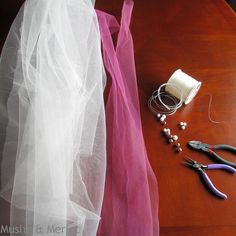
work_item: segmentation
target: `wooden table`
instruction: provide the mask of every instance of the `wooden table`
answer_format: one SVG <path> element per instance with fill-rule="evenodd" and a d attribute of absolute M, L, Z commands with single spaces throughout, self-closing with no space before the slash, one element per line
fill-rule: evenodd
<path fill-rule="evenodd" d="M 196 235 L 207 236 L 236 236 L 236 177 L 221 170 L 213 171 L 208 171 L 208 175 L 216 186 L 228 195 L 228 200 L 223 200 L 218 199 L 208 192 L 195 172 L 181 165 L 182 158 L 187 155 L 200 162 L 207 164 L 213 162 L 203 153 L 190 150 L 185 144 L 190 140 L 199 140 L 212 144 L 224 143 L 236 145 L 235 133 L 236 123 L 236 20 L 235 14 L 224 0 L 200 0 L 196 1 L 182 0 L 136 0 L 134 10 L 132 25 L 132 31 L 134 39 L 136 64 L 140 95 L 141 111 L 144 136 L 150 161 L 158 180 L 159 185 L 160 203 L 159 214 L 161 230 L 161 236 L 192 236 Z M 150 113 L 147 106 L 147 101 L 152 92 L 161 84 L 166 82 L 172 73 L 179 68 L 203 82 L 200 92 L 190 104 L 182 107 L 176 114 L 167 118 L 167 125 L 173 133 L 178 135 L 184 151 L 180 154 L 175 154 L 171 145 L 167 143 L 160 133 L 163 128 Z M 107 9 L 113 14 L 119 15 L 122 1 L 114 1 L 98 0 L 98 8 Z M 212 94 L 212 105 L 210 111 L 211 119 L 223 122 L 218 124 L 210 122 L 208 117 L 209 99 Z M 179 130 L 178 125 L 179 121 L 185 121 L 189 124 L 184 132 Z M 228 159 L 236 161 L 235 157 L 229 154 L 224 154 Z"/>
<path fill-rule="evenodd" d="M 132 24 L 132 30 L 135 46 L 135 54 L 140 95 L 141 112 L 144 136 L 150 161 L 158 180 L 159 185 L 160 203 L 159 213 L 161 230 L 161 236 L 236 236 L 236 177 L 222 171 L 208 171 L 210 178 L 217 187 L 228 195 L 228 200 L 222 200 L 218 199 L 208 192 L 195 172 L 181 165 L 183 156 L 188 155 L 199 162 L 208 163 L 212 162 L 205 154 L 195 151 L 189 150 L 185 144 L 190 140 L 199 140 L 211 144 L 224 143 L 236 145 L 235 135 L 236 121 L 236 41 L 236 16 L 224 0 L 199 0 L 195 1 L 183 0 L 136 0 L 135 5 Z M 173 133 L 179 135 L 179 141 L 184 149 L 182 153 L 175 154 L 171 145 L 167 144 L 160 133 L 163 128 L 148 110 L 147 101 L 152 92 L 161 84 L 167 81 L 171 74 L 179 68 L 203 82 L 201 90 L 195 99 L 188 105 L 183 107 L 174 115 L 167 118 L 167 125 Z M 122 3 L 122 0 L 97 0 L 97 8 L 102 9 L 119 16 Z M 8 29 L 11 18 L 6 18 L 1 27 L 3 38 Z M 212 119 L 222 122 L 218 124 L 210 122 L 208 114 L 210 94 L 213 98 L 210 113 Z M 185 121 L 189 124 L 184 132 L 179 130 L 178 125 L 179 121 Z M 230 154 L 224 153 L 224 157 L 236 161 L 235 157 Z M 9 0 L 7 5 L 13 7 L 15 1 Z M 6 15 L 6 9 L 0 15 Z"/>

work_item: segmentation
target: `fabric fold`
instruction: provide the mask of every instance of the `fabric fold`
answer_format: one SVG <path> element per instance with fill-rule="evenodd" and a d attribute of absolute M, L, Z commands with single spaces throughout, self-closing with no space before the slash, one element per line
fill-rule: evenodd
<path fill-rule="evenodd" d="M 5 137 L 1 175 L 1 197 L 10 202 L 11 206 L 10 226 L 15 227 L 21 225 L 25 230 L 24 235 L 30 236 L 43 235 L 58 235 L 56 228 L 60 231 L 60 235 L 70 236 L 79 235 L 87 236 L 96 235 L 99 222 L 104 190 L 106 160 L 106 144 L 105 115 L 103 97 L 104 84 L 106 79 L 101 54 L 100 36 L 96 13 L 94 9 L 94 1 L 89 0 L 27 0 L 19 12 L 12 26 L 2 51 L 0 64 L 1 116 L 1 135 Z"/>
<path fill-rule="evenodd" d="M 141 123 L 137 83 L 134 58 L 133 43 L 131 33 L 129 28 L 133 6 L 133 1 L 125 0 L 122 11 L 121 23 L 119 24 L 113 16 L 101 11 L 97 11 L 102 41 L 104 64 L 111 80 L 111 85 L 107 101 L 106 108 L 107 140 L 107 169 L 105 190 L 105 194 L 98 236 L 131 236 L 135 235 L 140 236 L 159 236 L 158 207 L 158 191 L 156 178 L 149 163 L 144 142 Z M 112 33 L 118 31 L 117 45 L 115 45 L 112 37 Z"/>

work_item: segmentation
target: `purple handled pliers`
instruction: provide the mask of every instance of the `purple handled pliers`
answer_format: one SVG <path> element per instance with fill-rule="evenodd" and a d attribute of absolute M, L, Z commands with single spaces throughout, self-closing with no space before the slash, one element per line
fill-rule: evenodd
<path fill-rule="evenodd" d="M 236 147 L 235 147 L 228 145 L 224 144 L 212 145 L 206 144 L 199 141 L 190 141 L 189 140 L 188 145 L 194 149 L 201 150 L 207 153 L 211 156 L 218 162 L 228 165 L 232 166 L 232 167 L 236 168 L 236 164 L 235 162 L 231 162 L 227 160 L 226 160 L 216 153 L 214 150 L 223 150 L 228 151 L 232 153 L 236 154 Z"/>
<path fill-rule="evenodd" d="M 213 193 L 218 197 L 223 199 L 227 199 L 227 195 L 221 192 L 217 189 L 216 188 L 211 181 L 208 176 L 205 172 L 205 170 L 216 169 L 223 169 L 232 173 L 236 173 L 236 169 L 228 165 L 222 164 L 214 164 L 204 165 L 195 161 L 188 157 L 186 157 L 185 159 L 185 163 L 184 161 L 183 164 L 194 169 L 198 171 L 208 187 L 211 191 Z"/>

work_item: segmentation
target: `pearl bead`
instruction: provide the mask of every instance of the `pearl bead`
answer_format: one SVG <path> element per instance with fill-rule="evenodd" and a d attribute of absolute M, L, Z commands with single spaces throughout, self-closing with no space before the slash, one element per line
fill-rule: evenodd
<path fill-rule="evenodd" d="M 179 127 L 182 129 L 180 130 L 185 130 L 186 127 L 184 126 Z"/>
<path fill-rule="evenodd" d="M 178 136 L 177 135 L 173 135 L 172 139 L 175 141 L 179 140 L 178 139 Z"/>
<path fill-rule="evenodd" d="M 156 118 L 160 118 L 161 116 L 162 115 L 158 113 L 156 116 L 158 117 Z"/>
<path fill-rule="evenodd" d="M 185 129 L 187 125 L 187 123 L 185 122 L 180 122 L 179 124 L 181 129 Z M 183 127 L 185 128 L 182 128 Z"/>
<path fill-rule="evenodd" d="M 169 140 L 169 143 L 173 143 L 174 141 L 171 137 Z"/>
<path fill-rule="evenodd" d="M 178 152 L 182 152 L 183 151 L 182 148 L 178 148 L 177 150 Z"/>
<path fill-rule="evenodd" d="M 167 129 L 166 134 L 168 136 L 170 136 L 170 131 L 171 130 Z"/>
<path fill-rule="evenodd" d="M 166 118 L 162 116 L 160 117 L 160 121 L 164 121 Z"/>

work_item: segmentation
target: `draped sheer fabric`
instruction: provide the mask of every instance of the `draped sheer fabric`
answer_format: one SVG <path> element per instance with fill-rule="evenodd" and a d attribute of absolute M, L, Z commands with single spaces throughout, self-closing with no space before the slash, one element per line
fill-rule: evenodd
<path fill-rule="evenodd" d="M 125 0 L 123 7 L 120 26 L 113 16 L 101 11 L 97 11 L 102 41 L 104 64 L 111 78 L 111 86 L 106 106 L 107 142 L 107 168 L 105 194 L 98 236 L 159 236 L 158 207 L 158 192 L 156 179 L 148 161 L 142 131 L 138 94 L 134 60 L 133 43 L 129 27 L 133 5 L 133 1 Z M 111 34 L 118 31 L 117 45 L 114 46 Z"/>
<path fill-rule="evenodd" d="M 76 235 L 89 236 L 96 235 L 99 221 L 104 191 L 105 173 L 106 164 L 105 159 L 106 153 L 105 146 L 106 142 L 103 95 L 105 76 L 101 53 L 100 36 L 96 14 L 94 8 L 94 0 L 27 0 L 19 12 L 12 26 L 2 51 L 0 64 L 1 116 L 1 139 L 5 134 L 5 142 L 1 167 L 1 197 L 10 202 L 11 209 L 10 224 L 12 228 L 19 226 L 23 227 L 24 231 L 23 235 L 31 236 L 42 235 L 62 235 L 72 236 Z"/>

